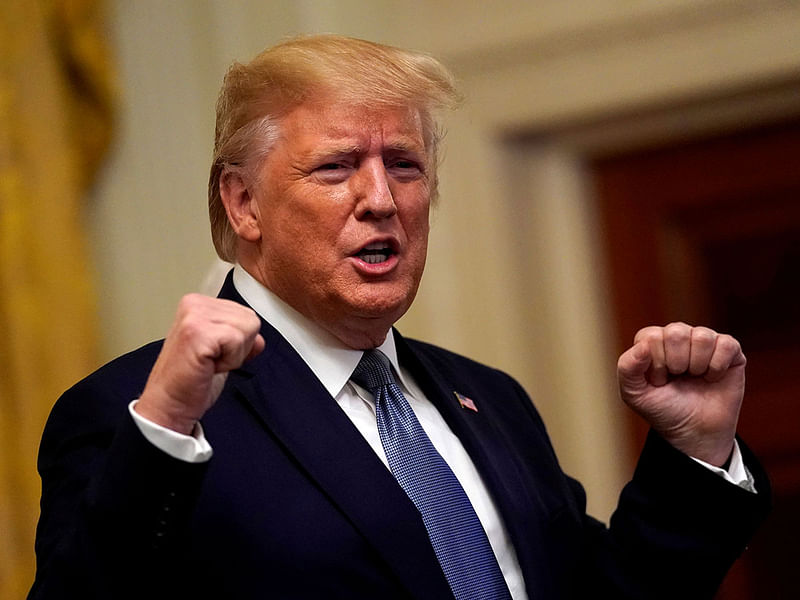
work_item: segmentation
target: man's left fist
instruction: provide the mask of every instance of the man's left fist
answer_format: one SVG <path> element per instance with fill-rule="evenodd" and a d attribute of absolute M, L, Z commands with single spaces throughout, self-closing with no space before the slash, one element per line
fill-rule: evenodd
<path fill-rule="evenodd" d="M 706 327 L 693 327 L 683 323 L 672 323 L 664 327 L 653 326 L 643 328 L 636 334 L 633 346 L 620 356 L 618 363 L 618 379 L 622 399 L 672 445 L 686 454 L 716 466 L 721 466 L 727 461 L 732 450 L 738 417 L 744 393 L 746 360 L 739 343 L 731 336 L 718 333 Z"/>

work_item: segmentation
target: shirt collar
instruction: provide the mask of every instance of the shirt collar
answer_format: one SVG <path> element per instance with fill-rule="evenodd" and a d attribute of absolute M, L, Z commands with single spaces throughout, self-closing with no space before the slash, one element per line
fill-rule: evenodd
<path fill-rule="evenodd" d="M 238 264 L 234 266 L 233 278 L 234 286 L 245 301 L 264 319 L 277 330 L 298 353 L 334 399 L 345 386 L 361 358 L 363 351 L 349 348 L 329 332 L 291 307 L 259 282 L 242 267 Z M 401 382 L 405 385 L 399 366 L 393 331 L 390 329 L 384 342 L 377 348 L 388 357 Z"/>

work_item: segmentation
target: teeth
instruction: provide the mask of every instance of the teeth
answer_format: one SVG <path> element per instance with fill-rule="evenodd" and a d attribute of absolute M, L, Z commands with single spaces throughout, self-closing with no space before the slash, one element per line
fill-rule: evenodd
<path fill-rule="evenodd" d="M 389 244 L 381 242 L 372 242 L 374 243 L 367 244 L 357 255 L 365 262 L 369 264 L 376 264 L 385 262 L 392 253 Z"/>
<path fill-rule="evenodd" d="M 388 245 L 384 243 L 376 242 L 368 244 L 364 249 L 365 250 L 378 250 L 387 249 Z"/>

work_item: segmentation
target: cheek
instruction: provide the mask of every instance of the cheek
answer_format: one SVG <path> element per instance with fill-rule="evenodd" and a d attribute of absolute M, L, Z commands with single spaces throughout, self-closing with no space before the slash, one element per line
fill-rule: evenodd
<path fill-rule="evenodd" d="M 330 192 L 323 194 L 313 190 L 291 190 L 281 194 L 281 203 L 265 220 L 263 227 L 267 236 L 271 230 L 285 244 L 290 244 L 296 248 L 298 253 L 307 253 L 309 260 L 314 260 L 315 255 L 326 249 L 330 250 L 336 243 L 347 219 L 347 211 L 341 198 Z"/>
<path fill-rule="evenodd" d="M 406 227 L 406 232 L 409 237 L 410 241 L 414 242 L 418 247 L 425 248 L 430 227 L 428 203 L 420 203 L 407 212 L 405 219 Z"/>

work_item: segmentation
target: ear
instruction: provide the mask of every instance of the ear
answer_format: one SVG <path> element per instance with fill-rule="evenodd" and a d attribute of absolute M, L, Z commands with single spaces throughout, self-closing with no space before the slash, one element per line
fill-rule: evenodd
<path fill-rule="evenodd" d="M 228 219 L 233 229 L 240 238 L 249 242 L 257 242 L 261 237 L 261 232 L 259 226 L 259 216 L 257 203 L 250 190 L 243 179 L 242 174 L 236 171 L 224 169 L 220 177 L 220 195 L 227 214 Z"/>

